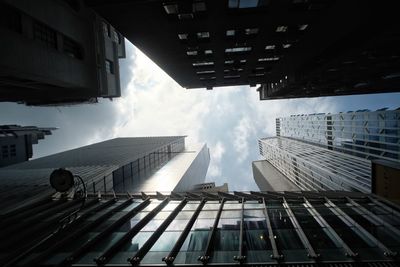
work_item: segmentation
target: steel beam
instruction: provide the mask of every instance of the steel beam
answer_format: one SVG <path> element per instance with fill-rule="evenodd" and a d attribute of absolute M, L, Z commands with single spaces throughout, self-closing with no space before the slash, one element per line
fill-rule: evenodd
<path fill-rule="evenodd" d="M 142 246 L 135 254 L 133 257 L 128 259 L 128 260 L 132 265 L 136 265 L 140 263 L 140 262 L 147 253 L 155 243 L 158 239 L 164 232 L 170 224 L 175 218 L 186 204 L 187 202 L 187 198 L 184 198 L 180 203 L 169 215 L 164 221 Z"/>
<path fill-rule="evenodd" d="M 239 246 L 238 256 L 234 256 L 234 260 L 240 262 L 238 263 L 243 263 L 246 259 L 246 257 L 243 252 L 243 245 L 244 227 L 244 198 L 241 198 L 242 207 L 241 208 L 241 216 L 240 227 Z"/>
<path fill-rule="evenodd" d="M 303 245 L 306 249 L 308 252 L 308 257 L 313 259 L 317 259 L 320 255 L 316 253 L 308 239 L 303 230 L 301 226 L 298 222 L 294 214 L 284 196 L 283 198 L 283 206 L 288 214 L 291 221 Z"/>
<path fill-rule="evenodd" d="M 269 239 L 272 247 L 272 251 L 273 253 L 271 256 L 271 258 L 279 261 L 279 260 L 283 259 L 283 255 L 279 253 L 274 236 L 274 235 L 270 219 L 268 212 L 267 206 L 266 205 L 265 198 L 261 199 L 263 200 L 264 210 L 267 224 Z"/>
<path fill-rule="evenodd" d="M 100 242 L 114 231 L 123 225 L 127 221 L 134 216 L 140 211 L 146 207 L 151 202 L 149 197 L 142 202 L 116 221 L 110 225 L 100 233 L 90 239 L 80 246 L 61 262 L 57 266 L 67 266 L 72 264 L 76 260 L 89 251 L 92 247 Z"/>
<path fill-rule="evenodd" d="M 208 262 L 211 257 L 211 253 L 214 246 L 215 236 L 217 229 L 219 221 L 223 208 L 225 201 L 224 197 L 223 199 L 222 197 L 221 203 L 212 228 L 210 233 L 209 234 L 207 244 L 204 255 L 203 256 L 199 256 L 198 260 L 202 262 L 204 264 L 208 263 Z"/>
<path fill-rule="evenodd" d="M 382 225 L 397 236 L 398 239 L 400 239 L 400 230 L 385 221 L 367 209 L 348 197 L 346 197 L 347 201 L 354 206 L 353 209 L 354 210 L 360 215 L 375 225 Z"/>
<path fill-rule="evenodd" d="M 127 200 L 108 211 L 95 220 L 91 222 L 74 232 L 70 233 L 63 238 L 57 241 L 53 244 L 51 244 L 47 250 L 40 253 L 35 257 L 31 259 L 27 265 L 30 266 L 36 266 L 44 259 L 55 252 L 55 251 L 64 246 L 73 240 L 89 232 L 111 217 L 114 213 L 119 211 L 123 209 L 131 204 L 133 200 L 128 198 Z"/>
<path fill-rule="evenodd" d="M 393 207 L 389 207 L 389 206 L 382 203 L 382 202 L 386 203 L 388 202 L 383 201 L 379 198 L 377 198 L 381 201 L 379 201 L 372 197 L 368 196 L 368 199 L 372 202 L 377 205 L 384 210 L 400 218 L 400 213 L 399 211 L 394 209 Z M 399 209 L 400 211 L 400 207 L 399 207 L 396 205 Z"/>
<path fill-rule="evenodd" d="M 326 197 L 325 200 L 328 205 L 328 206 L 332 212 L 342 220 L 346 225 L 352 226 L 354 227 L 350 227 L 354 232 L 364 240 L 369 241 L 375 244 L 382 250 L 384 255 L 388 257 L 392 257 L 397 255 L 397 253 L 392 251 L 381 242 L 377 239 L 359 224 L 352 218 L 343 211 L 338 207 L 330 200 Z"/>
<path fill-rule="evenodd" d="M 84 213 L 71 223 L 62 229 L 58 229 L 58 231 L 54 232 L 42 239 L 33 246 L 24 246 L 19 250 L 12 254 L 8 258 L 4 260 L 5 264 L 4 267 L 13 266 L 18 262 L 23 259 L 37 248 L 44 244 L 49 242 L 58 236 L 61 232 L 67 231 L 74 226 L 78 224 L 87 218 L 88 218 L 94 214 L 98 211 L 104 209 L 116 202 L 115 198 L 110 200 Z"/>
<path fill-rule="evenodd" d="M 343 248 L 345 251 L 345 255 L 349 257 L 354 257 L 358 256 L 358 253 L 353 252 L 352 250 L 345 242 L 336 232 L 326 221 L 312 205 L 305 197 L 304 199 L 305 205 L 307 209 L 309 212 L 318 223 L 330 233 L 329 237 L 330 237 L 332 241 L 336 244 L 340 244 Z"/>
<path fill-rule="evenodd" d="M 149 222 L 167 205 L 170 199 L 167 197 L 156 207 L 151 211 L 141 220 L 133 227 L 118 240 L 110 247 L 100 256 L 93 261 L 95 261 L 97 265 L 103 265 L 107 263 L 118 251 L 120 248 L 128 242 Z"/>
<path fill-rule="evenodd" d="M 180 250 L 195 222 L 198 217 L 198 216 L 205 204 L 205 199 L 202 199 L 201 203 L 198 206 L 190 219 L 179 237 L 174 246 L 168 255 L 162 259 L 168 264 L 172 264 Z"/>

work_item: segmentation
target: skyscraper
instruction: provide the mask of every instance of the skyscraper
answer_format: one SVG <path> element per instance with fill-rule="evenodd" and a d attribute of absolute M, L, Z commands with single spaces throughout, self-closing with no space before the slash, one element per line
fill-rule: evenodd
<path fill-rule="evenodd" d="M 396 7 L 394 3 L 378 4 L 372 1 L 335 1 L 307 0 L 285 1 L 253 0 L 192 0 L 188 1 L 168 0 L 117 1 L 113 0 L 85 0 L 86 4 L 107 20 L 130 41 L 142 51 L 182 86 L 186 88 L 204 88 L 211 89 L 218 86 L 245 85 L 255 86 L 262 83 L 259 90 L 261 100 L 268 99 L 390 92 L 399 91 L 400 76 L 398 72 L 400 65 L 399 49 L 400 45 L 399 30 L 396 19 Z"/>
<path fill-rule="evenodd" d="M 39 0 L 32 3 L 20 0 L 12 1 L 6 0 L 0 2 L 0 32 L 3 40 L 0 50 L 0 101 L 10 101 L 24 103 L 31 105 L 62 105 L 97 102 L 97 97 L 112 98 L 121 96 L 120 82 L 119 59 L 125 57 L 124 37 L 104 19 L 91 10 L 85 7 L 82 1 Z"/>
<path fill-rule="evenodd" d="M 279 118 L 276 119 L 276 132 L 277 136 L 288 137 L 316 144 L 329 149 L 368 159 L 380 159 L 400 162 L 400 109 L 390 110 L 384 108 L 376 111 L 362 110 L 343 112 L 336 114 L 332 114 L 328 113 L 293 115 L 289 117 Z"/>
<path fill-rule="evenodd" d="M 259 140 L 260 154 L 272 165 L 278 170 L 288 179 L 302 190 L 333 190 L 356 191 L 371 193 L 371 161 L 327 149 L 319 146 L 294 139 L 283 137 L 273 137 Z M 268 181 L 270 177 L 264 177 Z"/>
<path fill-rule="evenodd" d="M 15 193 L 16 187 L 25 194 L 24 201 L 29 202 L 29 196 L 34 198 L 40 195 L 45 195 L 54 190 L 49 185 L 49 176 L 55 169 L 64 168 L 81 177 L 85 183 L 88 191 L 93 193 L 100 192 L 151 192 L 155 191 L 166 192 L 191 190 L 194 185 L 204 182 L 210 158 L 207 146 L 204 144 L 185 146 L 185 136 L 165 136 L 163 137 L 151 137 L 117 138 L 67 151 L 0 169 L 0 180 L 2 188 L 9 188 L 0 196 L 6 200 L 1 204 L 4 208 L 11 205 L 7 201 L 13 202 L 11 195 L 18 200 L 22 199 Z"/>
<path fill-rule="evenodd" d="M 58 129 L 56 128 L 47 128 L 31 126 L 7 125 L 0 125 L 0 145 L 1 149 L 0 160 L 0 167 L 2 167 L 18 163 L 29 160 L 33 155 L 33 150 L 32 145 L 37 144 L 39 140 L 44 139 L 46 135 L 51 135 L 51 131 Z"/>

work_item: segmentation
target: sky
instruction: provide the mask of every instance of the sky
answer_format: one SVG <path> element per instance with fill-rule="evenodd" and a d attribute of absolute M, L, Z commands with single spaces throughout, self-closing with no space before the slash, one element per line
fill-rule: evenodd
<path fill-rule="evenodd" d="M 264 137 L 275 136 L 275 118 L 298 114 L 304 114 L 326 112 L 334 113 L 344 111 L 363 109 L 375 110 L 382 107 L 395 108 L 400 107 L 400 93 L 328 97 L 299 99 L 260 101 L 255 87 L 244 86 L 232 87 L 218 87 L 213 90 L 197 89 L 185 90 L 139 50 L 127 41 L 126 46 L 127 58 L 120 60 L 122 97 L 113 99 L 99 99 L 99 103 L 62 107 L 31 107 L 14 103 L 0 103 L 0 125 L 5 124 L 31 125 L 43 127 L 56 127 L 60 128 L 34 146 L 34 158 L 40 157 L 117 137 L 176 135 L 187 135 L 186 143 L 207 143 L 210 150 L 211 159 L 206 181 L 214 181 L 218 185 L 227 182 L 230 190 L 258 190 L 252 175 L 251 161 L 260 159 L 257 140 Z"/>

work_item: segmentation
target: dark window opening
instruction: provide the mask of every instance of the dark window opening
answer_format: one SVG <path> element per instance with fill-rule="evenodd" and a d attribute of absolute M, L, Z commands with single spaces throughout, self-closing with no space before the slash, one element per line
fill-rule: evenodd
<path fill-rule="evenodd" d="M 242 9 L 249 8 L 253 8 L 265 6 L 269 3 L 269 0 L 229 0 L 228 5 L 228 7 L 233 9 L 236 8 Z"/>
<path fill-rule="evenodd" d="M 33 35 L 35 40 L 37 40 L 46 46 L 46 47 L 53 48 L 57 49 L 57 35 L 56 31 L 43 24 L 39 22 L 34 22 L 33 31 Z"/>
<path fill-rule="evenodd" d="M 79 44 L 73 40 L 68 37 L 64 36 L 63 41 L 63 51 L 68 55 L 74 58 L 81 59 L 83 58 L 82 50 Z"/>
<path fill-rule="evenodd" d="M 114 66 L 113 62 L 109 60 L 105 60 L 105 66 L 106 72 L 110 74 L 114 74 Z"/>

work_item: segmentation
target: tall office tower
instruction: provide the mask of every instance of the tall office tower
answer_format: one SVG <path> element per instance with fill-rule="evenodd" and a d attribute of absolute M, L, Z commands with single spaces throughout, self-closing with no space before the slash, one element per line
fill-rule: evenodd
<path fill-rule="evenodd" d="M 276 130 L 277 136 L 288 137 L 313 143 L 329 149 L 368 159 L 379 159 L 395 161 L 400 163 L 400 109 L 392 110 L 388 110 L 385 108 L 376 111 L 362 110 L 354 111 L 350 111 L 346 113 L 332 114 L 326 114 L 322 113 L 305 115 L 293 115 L 289 117 L 281 118 L 276 118 Z"/>
<path fill-rule="evenodd" d="M 97 97 L 112 98 L 121 96 L 118 59 L 125 57 L 124 37 L 105 20 L 91 10 L 86 8 L 82 1 L 40 0 L 32 2 L 21 0 L 5 0 L 0 2 L 0 33 L 2 37 L 2 44 L 0 50 L 0 101 L 22 102 L 31 105 L 61 105 L 97 102 Z"/>
<path fill-rule="evenodd" d="M 7 125 L 0 125 L 0 145 L 1 149 L 0 154 L 0 167 L 2 167 L 22 162 L 27 161 L 33 156 L 33 150 L 32 145 L 37 144 L 39 140 L 44 139 L 46 135 L 51 135 L 51 131 L 58 129 L 56 128 L 46 128 L 31 126 Z"/>
<path fill-rule="evenodd" d="M 202 192 L 229 192 L 228 185 L 229 184 L 225 183 L 224 184 L 220 186 L 216 186 L 215 183 L 216 182 L 207 182 L 209 183 L 205 183 L 194 185 L 193 190 L 193 191 Z"/>
<path fill-rule="evenodd" d="M 186 88 L 211 88 L 220 86 L 264 84 L 258 89 L 261 99 L 271 99 L 333 95 L 361 94 L 399 91 L 400 78 L 399 74 L 400 64 L 399 50 L 400 44 L 399 29 L 397 21 L 397 9 L 395 3 L 380 4 L 376 2 L 366 1 L 361 2 L 341 0 L 337 1 L 307 0 L 283 1 L 257 0 L 226 0 L 222 1 L 208 0 L 144 0 L 140 1 L 86 0 L 86 4 L 107 20 L 130 41 L 142 51 L 182 86 Z"/>
<path fill-rule="evenodd" d="M 302 190 L 333 190 L 356 191 L 367 193 L 371 193 L 371 161 L 324 148 L 320 146 L 289 138 L 283 137 L 273 137 L 259 140 L 260 153 L 267 161 L 284 175 L 291 182 Z M 264 177 L 268 181 L 271 177 Z"/>
<path fill-rule="evenodd" d="M 6 200 L 0 205 L 4 207 L 11 206 L 6 201 L 17 202 L 21 197 L 15 193 L 17 188 L 24 194 L 31 197 L 48 194 L 53 191 L 48 182 L 50 175 L 55 169 L 64 168 L 83 179 L 88 192 L 108 192 L 112 191 L 119 192 L 152 192 L 156 191 L 163 192 L 191 190 L 194 185 L 204 182 L 210 158 L 206 144 L 187 146 L 185 142 L 185 136 L 166 136 L 164 137 L 151 137 L 117 138 L 67 151 L 0 169 L 0 183 L 4 193 L 0 196 Z M 26 203 L 31 201 L 27 196 Z"/>
<path fill-rule="evenodd" d="M 44 199 L 31 205 L 5 213 L 1 210 L 2 217 L 0 230 L 1 242 L 0 264 L 5 267 L 18 266 L 205 266 L 285 266 L 308 267 L 312 266 L 381 267 L 394 267 L 398 264 L 400 248 L 400 207 L 373 195 L 356 192 L 309 192 L 264 192 L 212 193 L 197 192 L 162 194 L 100 195 L 89 193 L 82 207 L 83 199 Z"/>

